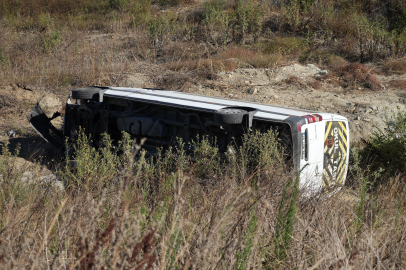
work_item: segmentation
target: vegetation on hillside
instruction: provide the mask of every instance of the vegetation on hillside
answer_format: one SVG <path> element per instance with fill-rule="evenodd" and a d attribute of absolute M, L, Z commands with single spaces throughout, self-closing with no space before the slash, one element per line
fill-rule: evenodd
<path fill-rule="evenodd" d="M 402 72 L 406 71 L 404 58 L 406 51 L 406 9 L 401 0 L 348 1 L 314 0 L 267 1 L 247 0 L 211 0 L 205 1 L 179 0 L 113 0 L 91 1 L 49 0 L 18 1 L 2 0 L 0 12 L 0 25 L 3 35 L 0 44 L 0 79 L 7 81 L 19 81 L 39 84 L 58 85 L 74 85 L 97 84 L 102 82 L 114 82 L 111 73 L 119 73 L 129 69 L 135 59 L 163 64 L 168 68 L 177 71 L 194 71 L 196 75 L 211 79 L 217 71 L 231 70 L 243 65 L 258 67 L 272 67 L 288 60 L 296 60 L 334 67 L 347 62 L 374 62 L 380 65 L 385 72 Z M 106 34 L 113 33 L 130 34 L 136 36 L 135 40 L 123 48 L 115 48 L 109 44 L 102 44 L 96 48 L 89 48 L 81 38 L 88 30 Z"/>

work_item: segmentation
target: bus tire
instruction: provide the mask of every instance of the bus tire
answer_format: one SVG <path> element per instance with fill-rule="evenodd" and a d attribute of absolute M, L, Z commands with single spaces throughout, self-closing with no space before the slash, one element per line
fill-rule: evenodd
<path fill-rule="evenodd" d="M 244 115 L 246 115 L 248 111 L 244 110 L 235 108 L 225 108 L 223 109 L 217 110 L 214 114 L 214 121 L 217 122 L 227 124 L 241 124 L 243 120 Z"/>

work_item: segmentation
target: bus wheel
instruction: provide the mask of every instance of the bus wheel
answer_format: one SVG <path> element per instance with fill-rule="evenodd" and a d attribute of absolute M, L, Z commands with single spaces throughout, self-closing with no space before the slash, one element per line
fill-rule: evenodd
<path fill-rule="evenodd" d="M 246 110 L 239 109 L 235 108 L 225 108 L 223 109 L 217 110 L 214 114 L 214 121 L 226 124 L 241 124 L 244 116 L 248 113 Z"/>

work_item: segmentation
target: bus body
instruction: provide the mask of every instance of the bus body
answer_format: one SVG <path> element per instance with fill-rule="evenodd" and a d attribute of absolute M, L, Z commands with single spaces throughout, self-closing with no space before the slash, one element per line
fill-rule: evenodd
<path fill-rule="evenodd" d="M 63 132 L 59 133 L 52 125 L 38 104 L 32 111 L 29 117 L 30 122 L 43 138 L 58 148 L 63 148 L 64 137 L 75 142 L 78 128 L 82 127 L 98 146 L 101 134 L 107 132 L 114 139 L 118 139 L 123 131 L 127 132 L 135 139 L 146 138 L 145 148 L 153 149 L 159 146 L 173 144 L 178 136 L 188 143 L 200 136 L 215 137 L 218 146 L 223 153 L 235 138 L 240 138 L 249 130 L 257 130 L 265 132 L 271 129 L 277 132 L 288 147 L 295 171 L 300 171 L 300 187 L 317 192 L 323 190 L 332 191 L 337 190 L 344 184 L 348 168 L 349 138 L 348 120 L 340 115 L 303 110 L 199 95 L 174 91 L 117 87 L 89 87 L 73 90 L 66 105 L 65 111 Z"/>

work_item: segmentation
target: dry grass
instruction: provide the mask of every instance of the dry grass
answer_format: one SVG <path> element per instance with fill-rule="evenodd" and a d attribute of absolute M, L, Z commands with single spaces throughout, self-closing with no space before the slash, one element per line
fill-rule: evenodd
<path fill-rule="evenodd" d="M 198 163 L 183 163 L 182 156 L 173 161 L 178 164 L 175 168 L 169 163 L 159 170 L 159 160 L 155 167 L 142 158 L 134 164 L 134 170 L 130 170 L 125 174 L 112 174 L 105 184 L 94 180 L 91 189 L 75 188 L 65 191 L 49 183 L 38 181 L 30 183 L 24 182 L 11 157 L 7 153 L 0 161 L 0 171 L 3 177 L 1 204 L 1 225 L 0 266 L 6 269 L 28 268 L 33 269 L 161 269 L 165 268 L 256 269 L 280 268 L 285 269 L 339 269 L 392 268 L 401 269 L 406 267 L 404 259 L 406 247 L 405 198 L 406 191 L 403 177 L 394 177 L 390 184 L 366 196 L 362 193 L 358 193 L 359 198 L 344 195 L 355 191 L 346 190 L 330 198 L 310 198 L 297 201 L 294 205 L 298 212 L 294 219 L 293 231 L 288 240 L 288 256 L 281 260 L 275 249 L 275 233 L 284 229 L 277 226 L 279 209 L 286 210 L 290 203 L 281 203 L 286 184 L 292 177 L 281 164 L 254 171 L 241 171 L 240 167 L 236 176 L 228 165 L 223 172 L 198 174 Z M 203 165 L 207 167 L 213 160 L 207 159 Z M 287 197 L 292 196 L 292 189 L 287 189 Z M 116 177 L 122 180 L 114 183 Z"/>
<path fill-rule="evenodd" d="M 353 88 L 361 86 L 368 88 L 372 90 L 377 90 L 381 89 L 381 83 L 373 73 L 373 72 L 360 63 L 350 63 L 352 64 L 347 64 L 335 66 L 332 66 L 331 69 L 339 78 L 339 83 L 345 88 L 349 87 Z"/>
<path fill-rule="evenodd" d="M 404 58 L 399 59 L 389 60 L 384 63 L 384 68 L 385 68 L 387 72 L 399 73 L 402 74 L 406 73 L 406 59 Z"/>
<path fill-rule="evenodd" d="M 308 49 L 308 45 L 304 39 L 296 37 L 277 37 L 270 39 L 266 42 L 262 42 L 260 45 L 262 52 L 269 54 L 280 54 L 289 55 L 290 57 L 294 57 L 301 53 L 305 50 Z"/>
<path fill-rule="evenodd" d="M 323 84 L 319 81 L 311 81 L 313 82 L 309 82 L 308 85 L 317 90 L 321 89 L 322 85 Z"/>
<path fill-rule="evenodd" d="M 388 82 L 389 86 L 394 87 L 392 88 L 402 89 L 402 90 L 406 88 L 406 81 L 404 80 L 393 80 Z"/>
<path fill-rule="evenodd" d="M 319 66 L 336 66 L 344 64 L 346 64 L 348 61 L 334 53 L 318 49 L 314 49 L 316 50 L 310 50 L 305 52 L 299 57 L 299 61 L 303 63 L 311 63 L 316 64 Z"/>
<path fill-rule="evenodd" d="M 97 42 L 97 38 L 93 41 L 94 36 L 78 31 L 71 32 L 51 30 L 38 34 L 31 34 L 14 36 L 10 34 L 5 37 L 0 43 L 0 47 L 4 50 L 6 60 L 6 64 L 0 66 L 0 78 L 4 84 L 12 84 L 52 86 L 58 88 L 64 86 L 97 85 L 106 84 L 114 84 L 120 73 L 129 69 L 131 64 L 135 59 L 133 55 L 115 50 L 115 42 Z M 104 35 L 100 34 L 100 39 L 107 39 Z"/>
<path fill-rule="evenodd" d="M 184 49 L 182 54 L 179 58 L 179 61 L 170 62 L 166 64 L 167 68 L 174 71 L 196 71 L 204 77 L 209 78 L 211 76 L 204 76 L 204 74 L 213 74 L 222 71 L 232 71 L 237 68 L 245 67 L 260 68 L 270 68 L 280 64 L 285 57 L 279 54 L 264 54 L 252 49 L 247 49 L 240 46 L 230 46 L 224 49 L 220 49 L 217 53 L 210 53 L 211 50 L 206 47 L 199 52 L 190 53 L 190 49 Z M 183 55 L 188 54 L 190 58 L 187 60 L 182 60 L 188 57 Z M 181 54 L 178 52 L 171 55 Z"/>
<path fill-rule="evenodd" d="M 303 86 L 305 85 L 305 82 L 300 78 L 296 76 L 290 76 L 290 77 L 284 80 L 283 82 L 288 83 L 286 84 L 291 84 Z"/>
<path fill-rule="evenodd" d="M 9 95 L 0 94 L 0 116 L 4 116 L 17 115 L 22 114 L 24 111 L 22 104 L 17 100 L 13 97 Z"/>

